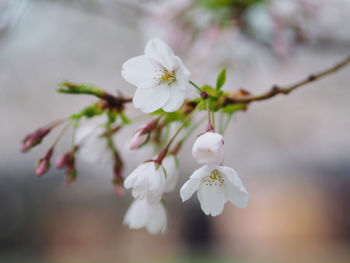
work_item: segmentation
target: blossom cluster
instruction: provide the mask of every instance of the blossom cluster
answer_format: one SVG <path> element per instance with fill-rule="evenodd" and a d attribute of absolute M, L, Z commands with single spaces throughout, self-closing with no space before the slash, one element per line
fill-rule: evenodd
<path fill-rule="evenodd" d="M 180 189 L 179 195 L 184 203 L 196 192 L 201 208 L 206 215 L 216 216 L 222 213 L 224 205 L 227 201 L 240 208 L 246 207 L 249 200 L 249 195 L 234 169 L 222 165 L 224 157 L 224 146 L 223 133 L 234 111 L 244 109 L 244 105 L 239 104 L 229 105 L 227 101 L 228 94 L 221 90 L 226 78 L 225 69 L 220 73 L 215 88 L 208 85 L 200 87 L 189 80 L 190 72 L 181 60 L 163 40 L 151 39 L 146 45 L 144 54 L 127 60 L 122 66 L 121 74 L 126 81 L 137 87 L 131 99 L 112 95 L 93 86 L 65 82 L 59 92 L 71 94 L 88 94 L 97 97 L 98 101 L 66 119 L 55 122 L 26 136 L 22 142 L 21 148 L 24 152 L 39 144 L 56 127 L 62 124 L 66 124 L 56 138 L 44 157 L 39 160 L 36 171 L 39 177 L 48 171 L 58 142 L 68 127 L 73 127 L 72 148 L 58 156 L 55 165 L 57 169 L 64 169 L 66 176 L 65 183 L 69 186 L 73 184 L 77 178 L 78 172 L 76 162 L 77 158 L 89 164 L 113 164 L 113 184 L 115 193 L 120 196 L 127 190 L 131 190 L 133 201 L 124 217 L 124 224 L 133 229 L 145 228 L 151 233 L 165 233 L 168 224 L 165 198 L 167 194 L 176 191 L 181 172 L 177 155 L 183 145 L 203 121 L 197 121 L 194 115 L 197 111 L 204 111 L 207 122 L 206 128 L 197 136 L 192 148 L 193 158 L 201 167 L 194 171 Z M 118 131 L 132 122 L 126 115 L 124 104 L 132 102 L 136 108 L 155 117 L 136 130 L 128 145 L 129 151 L 139 153 L 152 147 L 151 153 L 144 154 L 141 162 L 127 177 L 123 175 L 124 166 L 123 155 L 115 140 Z M 214 124 L 215 111 L 227 116 L 226 125 L 221 124 L 217 132 Z M 188 85 L 193 85 L 198 96 L 189 100 L 185 98 Z M 102 117 L 104 125 L 83 124 L 83 119 L 98 118 Z M 186 135 L 181 134 L 181 130 L 186 130 Z"/>

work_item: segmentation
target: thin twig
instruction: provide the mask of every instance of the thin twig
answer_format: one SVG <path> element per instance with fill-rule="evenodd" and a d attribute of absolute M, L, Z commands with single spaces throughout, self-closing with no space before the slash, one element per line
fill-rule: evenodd
<path fill-rule="evenodd" d="M 350 56 L 348 56 L 340 62 L 334 66 L 330 68 L 320 72 L 316 74 L 312 74 L 303 80 L 288 86 L 284 87 L 278 85 L 274 85 L 271 89 L 264 93 L 256 95 L 248 95 L 240 97 L 230 97 L 226 98 L 225 104 L 242 103 L 249 103 L 255 101 L 259 101 L 268 99 L 273 97 L 279 94 L 288 94 L 294 90 L 300 87 L 308 84 L 338 71 L 346 66 L 350 63 Z"/>

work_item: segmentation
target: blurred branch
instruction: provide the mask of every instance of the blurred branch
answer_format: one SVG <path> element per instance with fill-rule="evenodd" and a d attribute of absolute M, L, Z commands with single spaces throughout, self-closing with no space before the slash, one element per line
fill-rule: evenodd
<path fill-rule="evenodd" d="M 308 77 L 294 84 L 285 87 L 277 85 L 274 85 L 271 89 L 264 93 L 256 95 L 232 96 L 226 98 L 225 104 L 245 103 L 247 104 L 256 101 L 266 100 L 271 98 L 279 94 L 288 94 L 294 90 L 298 88 L 313 82 L 338 71 L 347 66 L 350 62 L 350 56 L 348 56 L 334 66 L 318 73 L 309 75 Z"/>

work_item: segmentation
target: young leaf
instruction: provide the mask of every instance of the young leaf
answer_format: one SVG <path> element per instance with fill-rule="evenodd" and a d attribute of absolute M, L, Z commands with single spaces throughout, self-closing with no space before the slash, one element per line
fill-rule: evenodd
<path fill-rule="evenodd" d="M 70 82 L 64 82 L 60 84 L 60 88 L 56 91 L 60 93 L 75 94 L 84 94 L 93 95 L 99 97 L 103 96 L 104 94 L 105 93 L 101 90 L 92 85 L 78 84 Z"/>
<path fill-rule="evenodd" d="M 226 69 L 225 70 L 224 68 L 218 76 L 216 84 L 216 90 L 220 90 L 224 84 L 226 80 Z"/>

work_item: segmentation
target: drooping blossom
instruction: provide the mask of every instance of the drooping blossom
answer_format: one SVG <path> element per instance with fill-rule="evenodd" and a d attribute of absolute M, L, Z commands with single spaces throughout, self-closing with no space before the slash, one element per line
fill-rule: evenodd
<path fill-rule="evenodd" d="M 162 233 L 166 232 L 167 226 L 167 218 L 166 211 L 164 205 L 160 202 L 155 203 L 151 203 L 146 199 L 137 199 L 133 201 L 133 202 L 126 213 L 123 223 L 132 229 L 139 229 L 145 227 L 151 234 Z"/>
<path fill-rule="evenodd" d="M 170 112 L 175 111 L 184 103 L 186 89 L 189 79 L 190 73 L 178 56 L 175 56 L 171 49 L 166 43 L 159 39 L 153 39 L 147 42 L 145 49 L 145 55 L 135 57 L 128 60 L 123 64 L 121 73 L 125 80 L 137 87 L 133 97 L 134 106 L 147 114 L 161 108 L 165 111 Z"/>
<path fill-rule="evenodd" d="M 148 202 L 156 203 L 160 201 L 164 190 L 166 178 L 163 168 L 154 162 L 150 161 L 141 164 L 135 169 L 131 173 L 124 181 L 124 187 L 127 189 L 132 189 L 132 194 L 134 198 L 138 199 L 142 199 L 147 198 Z"/>
<path fill-rule="evenodd" d="M 236 173 L 235 170 L 229 167 L 221 166 L 209 166 L 205 165 L 198 169 L 191 175 L 189 179 L 182 187 L 180 191 L 180 195 L 183 202 L 187 200 L 197 191 L 197 196 L 201 206 L 201 208 L 206 215 L 216 216 L 222 213 L 225 203 L 228 201 L 240 208 L 246 207 L 249 201 L 249 195 L 241 180 Z"/>
<path fill-rule="evenodd" d="M 224 155 L 224 144 L 222 135 L 216 133 L 210 132 L 206 132 L 198 137 L 195 142 L 192 149 L 192 154 L 196 161 L 200 164 L 214 165 L 218 165 L 222 162 Z"/>

